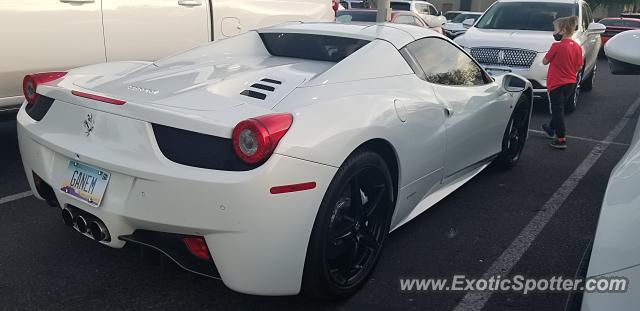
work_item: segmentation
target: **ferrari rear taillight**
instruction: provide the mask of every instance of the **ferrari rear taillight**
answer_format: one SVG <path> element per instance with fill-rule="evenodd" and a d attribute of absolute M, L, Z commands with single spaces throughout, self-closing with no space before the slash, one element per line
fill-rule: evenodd
<path fill-rule="evenodd" d="M 248 164 L 255 164 L 263 162 L 267 160 L 273 152 L 279 142 L 289 129 L 293 121 L 292 115 L 287 113 L 281 114 L 271 114 L 245 120 L 237 124 L 233 131 L 232 137 L 233 141 L 233 147 L 236 154 L 241 160 Z"/>
<path fill-rule="evenodd" d="M 38 98 L 37 87 L 41 84 L 50 82 L 62 78 L 67 72 L 48 72 L 46 73 L 41 73 L 31 74 L 24 77 L 23 82 L 23 92 L 28 104 L 35 104 Z"/>

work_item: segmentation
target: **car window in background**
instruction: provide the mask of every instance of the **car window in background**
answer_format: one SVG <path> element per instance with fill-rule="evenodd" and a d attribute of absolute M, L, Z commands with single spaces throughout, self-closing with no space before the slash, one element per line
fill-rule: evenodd
<path fill-rule="evenodd" d="M 491 6 L 480 19 L 476 25 L 477 28 L 484 29 L 504 29 L 523 30 L 546 31 L 553 31 L 553 21 L 558 18 L 569 16 L 578 15 L 578 9 L 577 4 L 546 2 L 498 2 Z"/>
<path fill-rule="evenodd" d="M 349 9 L 350 8 L 347 2 L 345 1 L 340 1 L 340 5 L 346 9 Z"/>
<path fill-rule="evenodd" d="M 477 20 L 481 15 L 482 14 L 475 14 L 463 13 L 458 15 L 450 21 L 453 23 L 462 23 L 464 20 L 472 18 L 473 19 Z"/>
<path fill-rule="evenodd" d="M 358 1 L 360 2 L 349 2 L 351 3 L 351 7 L 349 8 L 364 8 L 364 2 L 362 1 Z"/>
<path fill-rule="evenodd" d="M 334 62 L 338 62 L 345 58 L 370 42 L 366 40 L 352 38 L 311 34 L 289 33 L 261 33 L 260 36 L 266 49 L 272 55 L 276 56 Z"/>
<path fill-rule="evenodd" d="M 639 28 L 640 28 L 640 21 L 629 20 L 615 19 L 604 19 L 599 22 L 606 26 L 620 27 Z"/>
<path fill-rule="evenodd" d="M 438 84 L 456 86 L 466 86 L 481 85 L 486 83 L 481 69 L 471 58 L 447 41 L 437 38 L 425 38 L 410 44 L 406 47 L 407 51 L 412 55 L 425 74 L 424 79 L 429 82 Z"/>
<path fill-rule="evenodd" d="M 401 24 L 420 25 L 414 17 L 410 15 L 399 15 L 392 21 L 395 23 Z"/>
<path fill-rule="evenodd" d="M 583 3 L 582 10 L 583 8 L 582 21 L 583 29 L 587 30 L 588 26 L 592 21 L 591 11 L 589 6 L 587 3 Z"/>
<path fill-rule="evenodd" d="M 377 11 L 338 11 L 336 15 L 336 21 L 344 23 L 353 22 L 376 22 Z"/>
<path fill-rule="evenodd" d="M 457 16 L 461 14 L 462 13 L 456 12 L 448 12 L 444 14 L 444 15 L 447 20 L 452 20 Z"/>
<path fill-rule="evenodd" d="M 410 11 L 410 3 L 402 2 L 392 2 L 391 1 L 390 6 L 392 10 L 401 11 Z"/>

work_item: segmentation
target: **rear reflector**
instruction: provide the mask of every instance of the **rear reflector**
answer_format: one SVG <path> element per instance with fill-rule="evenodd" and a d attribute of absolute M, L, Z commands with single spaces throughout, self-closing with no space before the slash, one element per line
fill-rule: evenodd
<path fill-rule="evenodd" d="M 71 92 L 73 95 L 98 101 L 99 101 L 116 105 L 123 105 L 127 102 L 121 100 L 110 98 L 88 93 L 77 91 L 75 91 L 75 90 Z"/>
<path fill-rule="evenodd" d="M 315 182 L 306 182 L 308 183 L 304 183 L 288 185 L 272 187 L 270 190 L 271 195 L 272 194 L 279 194 L 293 192 L 308 190 L 313 189 L 317 186 Z"/>
<path fill-rule="evenodd" d="M 209 250 L 203 237 L 196 236 L 187 237 L 183 238 L 183 242 L 191 254 L 201 259 L 205 260 L 209 260 L 210 258 Z"/>

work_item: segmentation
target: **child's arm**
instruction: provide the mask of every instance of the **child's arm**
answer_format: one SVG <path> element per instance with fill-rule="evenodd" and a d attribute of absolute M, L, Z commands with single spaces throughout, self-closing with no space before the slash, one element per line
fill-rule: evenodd
<path fill-rule="evenodd" d="M 543 65 L 547 65 L 552 61 L 555 56 L 557 51 L 556 44 L 554 43 L 544 57 L 542 61 Z"/>

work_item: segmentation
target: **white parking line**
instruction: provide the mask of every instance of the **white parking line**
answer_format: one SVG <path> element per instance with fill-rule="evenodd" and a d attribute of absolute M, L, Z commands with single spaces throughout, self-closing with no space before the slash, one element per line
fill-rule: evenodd
<path fill-rule="evenodd" d="M 26 191 L 24 192 L 15 194 L 0 198 L 0 205 L 6 203 L 21 199 L 27 197 L 31 196 L 33 194 L 32 191 Z"/>
<path fill-rule="evenodd" d="M 588 141 L 589 142 L 605 144 L 610 145 L 629 146 L 629 144 L 616 142 L 612 141 L 602 140 L 598 140 L 590 138 L 576 136 L 572 136 L 568 135 L 566 137 L 571 140 L 575 139 L 576 140 Z M 542 135 L 547 135 L 541 130 L 537 130 L 529 129 L 529 132 Z"/>
<path fill-rule="evenodd" d="M 544 205 L 541 209 L 533 218 L 520 233 L 511 244 L 492 264 L 488 270 L 484 273 L 483 278 L 488 278 L 499 275 L 505 277 L 510 271 L 519 261 L 535 239 L 564 202 L 574 190 L 581 180 L 591 169 L 610 144 L 604 143 L 598 143 L 587 156 Z M 467 293 L 454 309 L 454 311 L 478 311 L 482 309 L 493 294 L 491 291 L 474 291 Z M 624 128 L 632 117 L 640 105 L 640 98 L 638 98 L 628 109 L 623 117 L 609 133 L 604 140 L 610 142 L 614 140 Z"/>

